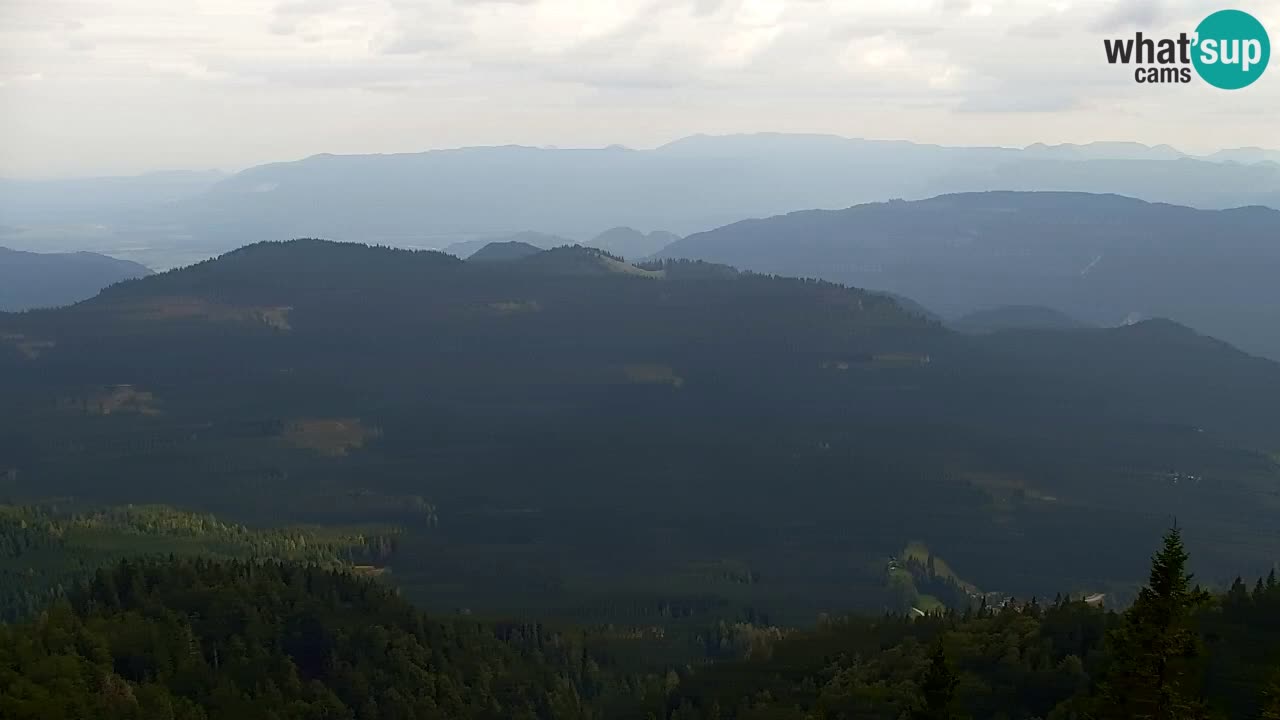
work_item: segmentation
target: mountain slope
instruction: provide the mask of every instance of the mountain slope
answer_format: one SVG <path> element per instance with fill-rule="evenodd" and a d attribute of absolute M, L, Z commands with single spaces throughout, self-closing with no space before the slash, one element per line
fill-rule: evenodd
<path fill-rule="evenodd" d="M 130 215 L 171 204 L 198 195 L 228 177 L 223 172 L 211 170 L 155 172 L 136 176 L 82 178 L 58 180 L 16 180 L 0 178 L 0 225 L 69 225 L 87 223 L 118 223 L 130 221 Z"/>
<path fill-rule="evenodd" d="M 675 234 L 664 231 L 654 231 L 646 234 L 629 227 L 617 227 L 603 232 L 590 241 L 588 245 L 628 259 L 639 260 L 653 255 L 679 238 Z"/>
<path fill-rule="evenodd" d="M 67 305 L 89 298 L 113 283 L 149 275 L 151 271 L 142 265 L 93 253 L 35 253 L 12 250 L 0 246 L 0 311 L 9 312 L 33 308 Z"/>
<path fill-rule="evenodd" d="M 540 249 L 549 249 L 561 246 L 575 244 L 571 240 L 558 236 L 529 231 L 524 231 L 513 235 L 493 238 L 470 240 L 452 243 L 443 248 L 442 252 L 453 255 L 461 259 L 468 259 L 479 250 L 489 244 L 496 243 L 516 242 L 531 245 Z"/>
<path fill-rule="evenodd" d="M 946 316 L 955 316 L 996 305 L 1037 305 L 1052 307 L 1093 325 L 1117 325 L 1130 316 L 1168 317 L 1251 350 L 1280 359 L 1280 294 L 1272 280 L 1280 270 L 1280 212 L 1255 206 L 1214 212 L 1146 202 L 1112 195 L 991 192 L 942 196 L 924 201 L 868 204 L 837 211 L 810 211 L 739 223 L 687 237 L 662 251 L 660 257 L 684 257 L 720 262 L 755 271 L 810 276 L 903 294 Z"/>
<path fill-rule="evenodd" d="M 391 589 L 374 580 L 310 566 L 271 562 L 170 561 L 126 561 L 98 573 L 66 603 L 53 606 L 38 622 L 0 628 L 0 705 L 11 718 L 63 717 L 117 719 L 144 717 L 354 717 L 545 718 L 588 717 L 586 708 L 618 691 L 600 684 L 602 674 L 578 640 L 533 625 L 486 625 L 476 621 L 431 618 L 414 609 Z M 638 697 L 628 698 L 637 711 L 646 706 Z M 590 672 L 579 668 L 592 661 Z"/>
<path fill-rule="evenodd" d="M 969 582 L 984 589 L 1045 594 L 1070 586 L 1121 590 L 1141 574 L 1146 558 L 1127 539 L 1157 533 L 1171 514 L 1198 533 L 1205 565 L 1257 572 L 1280 554 L 1275 528 L 1280 367 L 1163 320 L 1112 329 L 961 336 L 879 294 L 811 280 L 764 276 L 696 263 L 627 264 L 593 248 L 560 248 L 504 263 L 469 263 L 445 254 L 310 241 L 257 244 L 196 266 L 121 284 L 74 307 L 0 318 L 0 483 L 15 498 L 71 497 L 113 503 L 159 502 L 217 512 L 239 522 L 402 523 L 409 528 L 394 576 L 405 592 L 431 606 L 614 622 L 674 613 L 686 618 L 752 611 L 800 623 L 832 609 L 892 607 L 883 560 L 914 540 L 928 543 Z"/>
<path fill-rule="evenodd" d="M 1221 162 L 1231 162 L 1247 164 L 1260 163 L 1280 163 L 1280 150 L 1267 149 L 1258 147 L 1242 147 L 1240 148 L 1226 149 L 1215 152 L 1208 156 L 1208 159 Z"/>
<path fill-rule="evenodd" d="M 973 312 L 947 323 L 949 327 L 961 332 L 972 333 L 986 333 L 1007 330 L 1064 330 L 1085 328 L 1087 325 L 1065 314 L 1051 308 L 1036 306 L 1002 306 Z"/>
<path fill-rule="evenodd" d="M 509 241 L 505 242 L 490 242 L 469 256 L 467 260 L 473 262 L 485 262 L 518 260 L 544 251 L 534 245 L 517 241 Z"/>

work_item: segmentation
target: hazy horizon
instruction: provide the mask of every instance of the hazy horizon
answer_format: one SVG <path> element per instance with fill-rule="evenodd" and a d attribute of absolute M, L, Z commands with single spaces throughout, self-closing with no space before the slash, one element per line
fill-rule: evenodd
<path fill-rule="evenodd" d="M 637 146 L 620 143 L 549 145 L 498 142 L 467 145 L 396 149 L 372 152 L 336 152 L 322 150 L 306 155 L 270 158 L 248 165 L 224 166 L 166 166 L 135 172 L 57 175 L 7 175 L 0 170 L 0 180 L 28 182 L 146 176 L 168 173 L 192 173 L 215 172 L 231 175 L 258 166 L 301 161 L 312 157 L 328 155 L 349 156 L 379 156 L 412 155 L 433 152 L 482 148 L 520 147 L 544 150 L 605 150 L 615 148 L 640 152 L 656 150 L 683 140 L 704 137 L 714 138 L 763 136 L 824 137 L 879 143 L 905 143 L 914 145 L 964 149 L 987 149 L 1026 150 L 1036 146 L 1055 147 L 1083 147 L 1105 145 L 1123 146 L 1130 145 L 1151 148 L 1170 148 L 1191 159 L 1209 158 L 1215 153 L 1239 150 L 1262 150 L 1280 153 L 1280 141 L 1267 145 L 1225 144 L 1195 151 L 1167 143 L 1146 143 L 1136 140 L 1105 138 L 1081 142 L 1063 142 L 1033 141 L 1029 143 L 989 143 L 985 144 L 937 143 L 902 137 L 876 137 L 841 135 L 827 132 L 785 132 L 773 130 L 759 130 L 730 133 L 696 132 L 671 138 L 651 145 Z"/>
<path fill-rule="evenodd" d="M 1186 31 L 1222 4 L 1197 0 L 1081 0 L 1045 4 L 1008 0 L 919 0 L 874 8 L 859 3 L 770 0 L 671 0 L 585 5 L 569 0 L 386 2 L 379 0 L 295 0 L 267 5 L 244 0 L 183 4 L 137 0 L 93 5 L 66 0 L 9 0 L 0 11 L 0 176 L 22 178 L 110 176 L 180 168 L 234 169 L 321 153 L 366 154 L 505 144 L 645 148 L 697 133 L 731 134 L 762 129 L 976 146 L 1078 143 L 1125 138 L 1200 154 L 1222 145 L 1275 146 L 1274 110 L 1280 103 L 1280 86 L 1274 71 L 1246 90 L 1223 92 L 1203 84 L 1136 85 L 1128 69 L 1106 63 L 1101 40 L 1144 32 L 1151 37 Z M 1280 0 L 1241 4 L 1270 28 L 1280 24 Z"/>

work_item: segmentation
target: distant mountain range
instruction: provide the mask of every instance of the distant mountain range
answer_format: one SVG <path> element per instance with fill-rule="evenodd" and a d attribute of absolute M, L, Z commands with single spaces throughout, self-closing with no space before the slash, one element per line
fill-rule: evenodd
<path fill-rule="evenodd" d="M 412 247 L 443 247 L 451 243 L 533 230 L 584 243 L 606 227 L 662 228 L 683 236 L 741 220 L 810 208 L 835 208 L 895 198 L 920 199 L 946 193 L 985 190 L 1046 190 L 1102 192 L 1204 208 L 1224 208 L 1257 204 L 1280 207 L 1280 170 L 1274 151 L 1252 148 L 1223 151 L 1207 158 L 1189 157 L 1170 147 L 1121 142 L 1011 148 L 955 147 L 813 135 L 760 134 L 688 137 L 651 150 L 483 147 L 388 155 L 325 155 L 253 167 L 223 178 L 214 173 L 161 174 L 138 177 L 31 183 L 6 181 L 0 187 L 0 224 L 20 230 L 43 247 L 105 248 L 127 243 L 138 250 L 128 256 L 160 269 L 189 261 L 193 251 L 211 255 L 251 241 L 313 236 Z M 1 237 L 8 246 L 29 247 Z"/>
<path fill-rule="evenodd" d="M 1091 325 L 1115 326 L 1133 318 L 1168 317 L 1253 352 L 1280 359 L 1280 227 L 1280 211 L 1259 207 L 1214 211 L 1151 203 L 1110 194 L 988 192 L 942 196 L 927 200 L 864 204 L 841 210 L 813 210 L 742 222 L 687 237 L 663 249 L 659 257 L 700 259 L 762 272 L 813 277 L 905 295 L 946 318 L 994 307 L 1025 304 L 1051 308 Z"/>
<path fill-rule="evenodd" d="M 681 238 L 673 233 L 665 231 L 654 231 L 647 234 L 629 227 L 618 227 L 604 232 L 590 241 L 587 246 L 598 248 L 630 260 L 641 260 L 655 254 Z"/>
<path fill-rule="evenodd" d="M 1214 152 L 1205 159 L 1222 162 L 1232 162 L 1246 164 L 1265 163 L 1280 164 L 1280 150 L 1276 150 L 1253 147 L 1227 149 Z"/>
<path fill-rule="evenodd" d="M 179 201 L 199 195 L 230 176 L 217 170 L 157 172 L 134 176 L 25 181 L 0 178 L 0 224 L 18 226 L 63 226 L 141 220 L 143 216 Z"/>
<path fill-rule="evenodd" d="M 31 253 L 0 247 L 0 310 L 9 312 L 37 308 L 69 305 L 92 297 L 105 287 L 115 283 L 148 275 L 152 272 L 140 264 L 88 252 L 66 253 Z"/>

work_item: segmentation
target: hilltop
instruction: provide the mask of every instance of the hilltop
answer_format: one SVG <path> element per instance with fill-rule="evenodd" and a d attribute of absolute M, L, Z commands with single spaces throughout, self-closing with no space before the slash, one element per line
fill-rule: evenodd
<path fill-rule="evenodd" d="M 518 260 L 544 251 L 534 245 L 517 241 L 490 242 L 466 258 L 470 262 L 485 262 Z"/>

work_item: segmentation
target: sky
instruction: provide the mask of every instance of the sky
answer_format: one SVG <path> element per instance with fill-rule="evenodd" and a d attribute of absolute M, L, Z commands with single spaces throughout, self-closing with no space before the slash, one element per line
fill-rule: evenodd
<path fill-rule="evenodd" d="M 1272 67 L 1255 85 L 1235 92 L 1204 85 L 1138 85 L 1130 69 L 1105 63 L 1103 38 L 1190 32 L 1206 14 L 1229 6 L 1198 0 L 345 0 L 0 0 L 0 177 L 32 178 L 130 174 L 157 170 L 218 168 L 228 170 L 322 153 L 391 153 L 473 145 L 606 146 L 652 147 L 693 133 L 810 132 L 959 145 L 992 145 L 1129 140 L 1199 152 L 1245 145 L 1280 146 L 1280 67 Z M 1242 0 L 1233 6 L 1254 14 L 1280 43 L 1280 0 Z"/>

